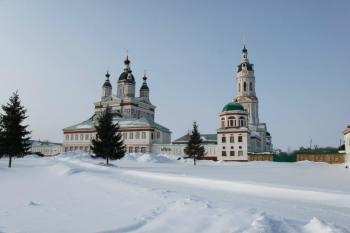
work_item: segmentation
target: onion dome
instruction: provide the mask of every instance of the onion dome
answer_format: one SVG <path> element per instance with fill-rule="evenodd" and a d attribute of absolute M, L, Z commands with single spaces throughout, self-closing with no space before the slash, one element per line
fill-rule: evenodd
<path fill-rule="evenodd" d="M 120 74 L 119 79 L 119 81 L 126 81 L 134 83 L 135 81 L 135 80 L 129 65 L 130 65 L 130 61 L 127 56 L 124 62 L 125 66 L 124 71 Z"/>
<path fill-rule="evenodd" d="M 107 72 L 105 76 L 106 76 L 106 81 L 104 82 L 103 87 L 112 87 L 112 86 L 109 80 L 110 75 L 108 71 Z"/>
<path fill-rule="evenodd" d="M 149 90 L 149 88 L 147 84 L 147 80 L 146 73 L 143 78 L 143 83 L 140 89 L 141 90 Z"/>
<path fill-rule="evenodd" d="M 231 102 L 227 104 L 226 104 L 222 110 L 222 112 L 235 111 L 245 111 L 243 106 L 237 102 Z"/>

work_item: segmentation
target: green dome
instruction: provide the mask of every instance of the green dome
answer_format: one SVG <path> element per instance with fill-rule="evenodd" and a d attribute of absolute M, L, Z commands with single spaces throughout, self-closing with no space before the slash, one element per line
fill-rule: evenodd
<path fill-rule="evenodd" d="M 236 102 L 231 102 L 227 104 L 226 104 L 223 109 L 222 112 L 233 111 L 244 111 L 244 107 L 240 104 Z"/>

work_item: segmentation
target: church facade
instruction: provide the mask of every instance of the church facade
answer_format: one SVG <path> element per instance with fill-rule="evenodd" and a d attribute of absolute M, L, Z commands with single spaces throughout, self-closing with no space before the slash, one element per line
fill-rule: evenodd
<path fill-rule="evenodd" d="M 124 142 L 129 153 L 136 152 L 151 152 L 152 144 L 169 144 L 171 141 L 171 133 L 169 129 L 155 122 L 155 111 L 156 107 L 150 102 L 150 90 L 147 83 L 146 73 L 143 78 L 143 82 L 137 98 L 135 93 L 136 85 L 136 81 L 132 72 L 128 56 L 124 62 L 124 70 L 120 75 L 116 85 L 117 89 L 114 95 L 110 79 L 110 75 L 107 71 L 105 83 L 102 86 L 102 92 L 101 99 L 94 103 L 94 114 L 87 120 L 75 125 L 63 129 L 64 139 L 63 148 L 64 152 L 77 150 L 90 152 L 91 139 L 96 138 L 96 130 L 94 126 L 97 121 L 98 117 L 107 107 L 111 108 L 113 115 L 113 121 L 119 123 Z"/>

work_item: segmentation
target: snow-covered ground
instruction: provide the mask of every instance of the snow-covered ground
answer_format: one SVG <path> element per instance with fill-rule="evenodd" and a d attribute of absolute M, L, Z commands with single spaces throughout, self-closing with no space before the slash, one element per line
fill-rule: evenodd
<path fill-rule="evenodd" d="M 120 161 L 113 161 L 114 166 L 108 167 L 100 165 L 105 161 L 92 159 L 84 153 L 71 153 L 49 158 L 42 158 L 31 156 L 15 160 L 11 169 L 7 169 L 7 159 L 0 159 L 0 232 L 46 233 L 81 232 L 99 232 L 108 233 L 131 232 L 150 232 L 154 233 L 177 232 L 211 232 L 216 233 L 243 232 L 247 233 L 282 232 L 292 233 L 297 232 L 314 233 L 350 232 L 350 172 L 341 165 L 332 165 L 308 162 L 290 163 L 257 162 L 241 163 L 217 163 L 209 161 L 200 161 L 195 168 L 191 161 L 177 160 L 170 156 L 133 154 Z"/>

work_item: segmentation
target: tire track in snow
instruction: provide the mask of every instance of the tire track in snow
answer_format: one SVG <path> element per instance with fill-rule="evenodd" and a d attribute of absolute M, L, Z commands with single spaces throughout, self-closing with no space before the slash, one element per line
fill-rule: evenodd
<path fill-rule="evenodd" d="M 346 194 L 307 190 L 304 190 L 289 188 L 276 187 L 265 185 L 249 183 L 245 183 L 236 181 L 231 181 L 212 179 L 187 176 L 172 175 L 174 174 L 155 173 L 129 170 L 127 171 L 123 171 L 124 174 L 141 178 L 155 180 L 170 182 L 174 183 L 192 185 L 203 188 L 213 189 L 255 196 L 271 198 L 304 201 L 315 203 L 320 203 L 323 205 L 335 206 L 345 208 L 350 208 L 350 195 Z"/>

